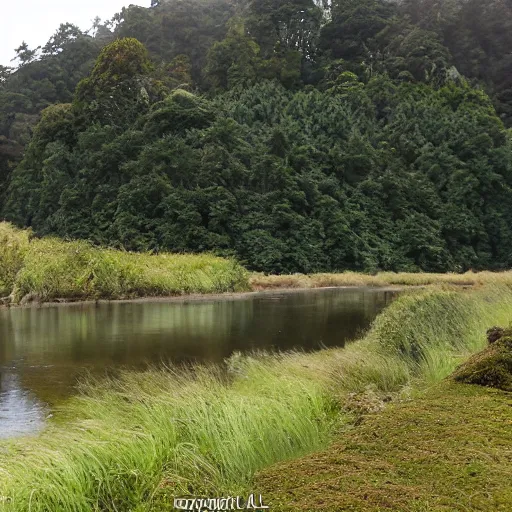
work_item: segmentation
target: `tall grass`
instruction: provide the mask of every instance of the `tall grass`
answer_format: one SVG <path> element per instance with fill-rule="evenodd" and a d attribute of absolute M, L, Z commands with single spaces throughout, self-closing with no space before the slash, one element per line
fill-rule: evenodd
<path fill-rule="evenodd" d="M 172 497 L 180 494 L 236 492 L 248 486 L 253 474 L 267 465 L 327 446 L 333 434 L 350 417 L 344 410 L 348 393 L 366 391 L 370 385 L 377 393 L 398 392 L 408 386 L 428 384 L 447 375 L 461 359 L 485 344 L 485 329 L 494 324 L 507 325 L 512 311 L 512 289 L 496 285 L 468 291 L 416 291 L 402 295 L 379 316 L 365 338 L 342 349 L 331 349 L 312 354 L 294 353 L 272 355 L 234 356 L 228 360 L 225 370 L 199 367 L 187 373 L 172 369 L 154 370 L 142 373 L 125 373 L 118 379 L 85 386 L 83 394 L 67 403 L 60 412 L 61 422 L 52 424 L 39 437 L 9 442 L 0 451 L 0 503 L 9 511 L 168 510 Z"/>
<path fill-rule="evenodd" d="M 82 418 L 64 427 L 51 427 L 38 439 L 32 439 L 12 445 L 10 454 L 1 461 L 3 473 L 0 477 L 0 493 L 11 499 L 4 503 L 5 509 L 42 511 L 57 510 L 156 510 L 159 504 L 171 501 L 167 496 L 202 492 L 214 494 L 221 488 L 239 489 L 249 482 L 254 472 L 272 463 L 325 445 L 333 419 L 328 396 L 313 382 L 290 376 L 281 377 L 274 369 L 255 363 L 258 367 L 251 368 L 250 387 L 245 378 L 236 379 L 229 386 L 214 370 L 198 369 L 194 377 L 186 377 L 171 371 L 154 371 L 142 374 L 124 374 L 120 380 L 95 389 L 92 394 L 72 401 L 66 408 L 66 415 L 77 415 Z"/>
<path fill-rule="evenodd" d="M 29 239 L 28 232 L 18 230 L 5 223 L 0 223 L 0 288 L 4 294 L 12 293 L 12 301 L 19 302 L 23 297 L 30 296 L 42 301 L 48 301 L 56 298 L 71 299 L 126 298 L 150 296 L 165 296 L 192 293 L 214 293 L 240 291 L 248 289 L 246 272 L 237 262 L 208 254 L 192 255 L 166 253 L 155 255 L 97 248 L 84 241 L 66 242 L 55 238 Z"/>
<path fill-rule="evenodd" d="M 243 267 L 234 261 L 207 254 L 197 255 L 131 253 L 95 247 L 84 241 L 67 242 L 54 238 L 39 239 L 31 235 L 30 231 L 17 229 L 10 224 L 0 222 L 0 299 L 9 295 L 12 302 L 20 302 L 23 298 L 44 301 L 55 299 L 110 299 L 178 295 L 192 293 L 213 293 L 286 288 L 316 288 L 334 286 L 402 286 L 455 285 L 478 286 L 493 284 L 512 285 L 512 272 L 468 272 L 460 274 L 397 273 L 384 272 L 373 275 L 350 272 L 328 274 L 268 276 L 261 274 L 248 274 Z"/>
<path fill-rule="evenodd" d="M 410 293 L 403 296 L 386 313 L 377 318 L 368 337 L 370 343 L 378 344 L 387 352 L 392 354 L 406 364 L 413 376 L 427 383 L 439 381 L 453 371 L 454 367 L 473 353 L 483 348 L 486 343 L 485 330 L 493 325 L 509 325 L 512 318 L 512 289 L 503 284 L 494 284 L 475 290 L 468 290 L 463 292 L 431 290 L 418 294 Z"/>
<path fill-rule="evenodd" d="M 29 245 L 29 231 L 16 229 L 8 224 L 0 222 L 0 297 L 11 293 L 18 273 L 23 266 L 25 255 Z"/>

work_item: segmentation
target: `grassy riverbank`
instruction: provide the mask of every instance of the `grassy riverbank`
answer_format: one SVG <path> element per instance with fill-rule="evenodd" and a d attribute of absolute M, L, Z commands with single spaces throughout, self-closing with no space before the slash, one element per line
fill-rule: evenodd
<path fill-rule="evenodd" d="M 363 409 L 380 409 L 389 398 L 402 398 L 446 376 L 462 360 L 485 344 L 485 329 L 494 324 L 508 324 L 512 307 L 512 290 L 496 285 L 468 291 L 415 291 L 400 297 L 379 317 L 365 339 L 338 350 L 328 350 L 313 354 L 262 355 L 251 357 L 232 357 L 227 363 L 228 374 L 201 367 L 186 376 L 173 370 L 155 370 L 140 374 L 126 373 L 118 380 L 86 388 L 82 396 L 72 399 L 59 414 L 61 420 L 53 424 L 39 437 L 6 443 L 0 451 L 0 494 L 6 511 L 168 510 L 172 497 L 178 494 L 240 492 L 251 489 L 254 474 L 275 463 L 325 448 L 336 438 L 344 439 L 346 429 Z"/>
<path fill-rule="evenodd" d="M 165 296 L 195 293 L 216 293 L 248 290 L 247 273 L 237 262 L 205 254 L 200 255 L 166 254 L 152 255 L 97 248 L 84 241 L 67 242 L 54 238 L 32 238 L 27 230 L 19 230 L 6 223 L 0 223 L 0 296 L 10 296 L 12 303 L 27 300 L 49 301 L 53 299 L 113 299 L 154 296 Z"/>
<path fill-rule="evenodd" d="M 31 236 L 30 231 L 17 229 L 7 222 L 0 223 L 0 299 L 4 297 L 3 303 L 35 302 L 46 302 L 54 300 L 124 299 L 150 297 L 163 297 L 180 295 L 288 289 L 334 287 L 440 286 L 462 286 L 503 285 L 512 286 L 512 271 L 502 272 L 467 272 L 462 274 L 404 273 L 381 272 L 374 275 L 352 272 L 315 274 L 269 275 L 248 272 L 237 262 L 207 254 L 196 255 L 163 253 L 156 255 L 128 252 L 96 247 L 84 241 L 67 242 L 51 237 L 39 239 Z"/>

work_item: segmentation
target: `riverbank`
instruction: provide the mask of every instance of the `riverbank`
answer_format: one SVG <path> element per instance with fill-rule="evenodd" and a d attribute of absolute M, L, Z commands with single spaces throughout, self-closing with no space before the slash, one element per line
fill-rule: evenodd
<path fill-rule="evenodd" d="M 53 305 L 70 302 L 146 300 L 201 300 L 201 295 L 213 295 L 217 298 L 232 298 L 237 294 L 274 290 L 282 291 L 319 288 L 376 287 L 387 289 L 428 286 L 478 286 L 498 284 L 512 286 L 512 272 L 467 272 L 463 274 L 399 273 L 383 272 L 373 275 L 351 272 L 305 275 L 300 274 L 279 276 L 250 273 L 235 261 L 206 254 L 199 255 L 163 253 L 156 255 L 97 248 L 84 241 L 67 242 L 54 238 L 35 239 L 28 230 L 20 230 L 5 222 L 0 224 L 0 307 L 5 306 L 49 303 Z"/>
<path fill-rule="evenodd" d="M 247 291 L 216 293 L 191 293 L 182 295 L 137 297 L 126 299 L 98 299 L 94 300 L 66 299 L 52 299 L 47 302 L 29 301 L 21 303 L 11 303 L 7 305 L 0 305 L 0 309 L 5 308 L 15 309 L 69 307 L 77 306 L 76 307 L 96 305 L 119 304 L 142 304 L 146 303 L 163 304 L 181 304 L 208 303 L 228 301 L 241 301 L 253 298 L 280 295 L 278 296 L 293 295 L 302 292 L 312 293 L 313 292 L 321 292 L 325 290 L 347 290 L 390 292 L 400 292 L 404 290 L 404 287 L 394 286 L 384 286 L 380 287 L 364 286 L 360 287 L 356 286 L 338 286 L 336 287 L 298 288 L 273 288 L 256 291 Z M 411 290 L 420 287 L 406 287 Z"/>
<path fill-rule="evenodd" d="M 507 287 L 495 285 L 477 289 L 453 291 L 417 290 L 404 294 L 379 316 L 365 338 L 342 349 L 325 350 L 314 354 L 291 353 L 276 355 L 256 354 L 250 357 L 232 356 L 223 369 L 199 367 L 184 373 L 177 369 L 156 370 L 140 373 L 125 373 L 118 379 L 85 386 L 81 396 L 72 399 L 57 413 L 57 419 L 40 436 L 6 443 L 0 452 L 0 495 L 5 497 L 4 506 L 8 511 L 88 510 L 168 510 L 174 496 L 196 494 L 217 496 L 222 493 L 244 493 L 255 489 L 254 475 L 280 461 L 292 459 L 323 449 L 351 432 L 365 410 L 381 410 L 391 401 L 399 401 L 415 395 L 427 386 L 440 382 L 460 362 L 485 345 L 485 330 L 492 324 L 508 324 L 512 307 L 512 291 Z"/>

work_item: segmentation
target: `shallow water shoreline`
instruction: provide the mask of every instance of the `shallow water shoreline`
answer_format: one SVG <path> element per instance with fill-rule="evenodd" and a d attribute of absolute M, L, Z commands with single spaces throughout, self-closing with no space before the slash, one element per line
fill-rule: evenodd
<path fill-rule="evenodd" d="M 41 302 L 35 301 L 22 304 L 13 303 L 0 305 L 0 309 L 46 308 L 59 307 L 82 306 L 113 304 L 160 303 L 180 303 L 185 304 L 199 302 L 242 300 L 249 298 L 274 294 L 288 294 L 310 292 L 317 292 L 325 290 L 352 290 L 369 291 L 373 290 L 385 292 L 397 292 L 412 288 L 416 289 L 424 287 L 415 285 L 407 286 L 377 286 L 345 285 L 343 286 L 337 286 L 286 288 L 273 288 L 241 292 L 211 293 L 213 294 L 189 294 L 169 296 L 153 296 L 118 299 L 104 299 L 90 300 L 56 299 L 46 302 Z"/>
<path fill-rule="evenodd" d="M 328 347 L 342 347 L 365 331 L 378 313 L 400 293 L 375 289 L 318 289 L 315 294 L 310 291 L 263 292 L 230 296 L 163 298 L 119 302 L 46 304 L 41 307 L 31 306 L 0 310 L 0 339 L 4 340 L 0 357 L 0 431 L 15 433 L 36 430 L 33 420 L 42 425 L 38 404 L 57 406 L 78 392 L 77 383 L 93 378 L 112 377 L 122 371 L 140 371 L 172 365 L 188 372 L 191 365 L 201 364 L 222 367 L 233 354 L 286 351 L 312 352 Z"/>

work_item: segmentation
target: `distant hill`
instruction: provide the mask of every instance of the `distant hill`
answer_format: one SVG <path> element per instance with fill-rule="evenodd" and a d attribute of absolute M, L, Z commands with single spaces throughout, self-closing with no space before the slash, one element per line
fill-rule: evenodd
<path fill-rule="evenodd" d="M 4 218 L 42 234 L 55 234 L 133 250 L 213 252 L 236 256 L 251 269 L 278 273 L 344 270 L 462 271 L 471 268 L 505 268 L 512 264 L 512 83 L 512 6 L 499 0 L 415 1 L 342 0 L 327 2 L 308 0 L 171 0 L 154 2 L 151 8 L 131 6 L 87 34 L 65 23 L 38 53 L 22 44 L 18 49 L 18 69 L 0 68 L 0 209 Z"/>

